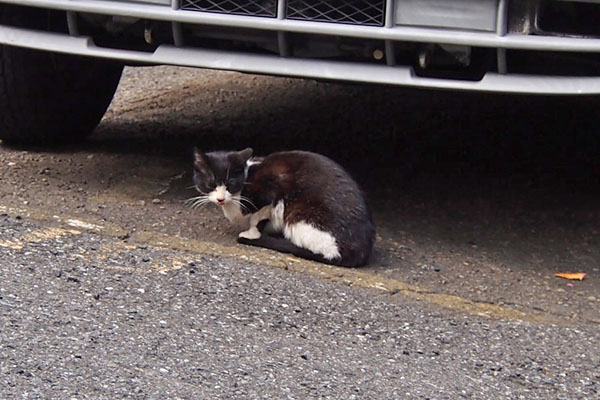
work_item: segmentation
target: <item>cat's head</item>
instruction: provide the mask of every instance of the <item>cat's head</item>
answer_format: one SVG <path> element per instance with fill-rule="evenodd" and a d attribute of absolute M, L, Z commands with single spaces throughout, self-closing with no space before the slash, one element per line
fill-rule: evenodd
<path fill-rule="evenodd" d="M 246 177 L 246 165 L 253 153 L 252 148 L 247 148 L 238 152 L 227 152 L 221 151 L 204 153 L 195 147 L 194 152 L 194 173 L 193 180 L 195 188 L 201 193 L 206 196 L 209 201 L 219 205 L 224 205 L 232 201 L 233 197 L 242 192 Z"/>

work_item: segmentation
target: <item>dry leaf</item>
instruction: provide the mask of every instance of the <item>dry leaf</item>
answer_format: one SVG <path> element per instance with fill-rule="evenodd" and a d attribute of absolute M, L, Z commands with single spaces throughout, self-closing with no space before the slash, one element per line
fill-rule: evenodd
<path fill-rule="evenodd" d="M 584 279 L 586 275 L 587 274 L 583 272 L 579 272 L 577 273 L 556 273 L 555 276 L 561 278 L 572 280 L 580 280 L 580 281 Z"/>

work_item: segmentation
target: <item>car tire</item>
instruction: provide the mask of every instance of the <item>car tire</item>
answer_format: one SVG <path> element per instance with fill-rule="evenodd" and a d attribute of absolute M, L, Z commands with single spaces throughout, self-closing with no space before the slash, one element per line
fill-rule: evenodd
<path fill-rule="evenodd" d="M 84 138 L 90 134 L 99 122 L 111 101 L 119 81 L 123 66 L 109 61 L 0 45 L 0 138 L 5 144 L 20 145 L 49 145 L 70 142 Z"/>

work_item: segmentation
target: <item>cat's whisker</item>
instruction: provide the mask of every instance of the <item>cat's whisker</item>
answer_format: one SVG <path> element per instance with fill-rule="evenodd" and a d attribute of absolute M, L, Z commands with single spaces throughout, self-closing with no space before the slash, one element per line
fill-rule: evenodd
<path fill-rule="evenodd" d="M 184 200 L 184 204 L 188 205 L 191 203 L 193 203 L 199 200 L 205 199 L 208 197 L 204 195 L 202 195 L 200 196 L 194 197 Z"/>
<path fill-rule="evenodd" d="M 197 205 L 192 208 L 194 210 L 199 210 L 201 209 L 209 203 L 203 203 L 198 205 Z"/>
<path fill-rule="evenodd" d="M 201 198 L 205 198 L 207 196 L 203 195 L 199 195 L 201 196 L 192 197 L 185 200 L 185 202 L 196 200 Z"/>
<path fill-rule="evenodd" d="M 242 209 L 247 212 L 249 212 L 250 211 L 247 206 L 242 203 L 239 199 L 232 199 L 232 202 L 237 205 Z"/>
<path fill-rule="evenodd" d="M 232 196 L 231 198 L 231 202 L 232 202 L 237 205 L 241 205 L 241 201 L 239 197 L 240 196 Z"/>
<path fill-rule="evenodd" d="M 209 198 L 205 195 L 201 195 L 201 196 L 194 197 L 186 200 L 184 202 L 186 205 L 193 209 L 197 209 L 210 202 Z"/>
<path fill-rule="evenodd" d="M 253 203 L 251 199 L 245 196 L 241 196 L 240 194 L 239 198 L 240 202 L 244 202 L 248 203 L 251 207 L 256 208 L 255 204 Z"/>
<path fill-rule="evenodd" d="M 232 200 L 235 200 L 240 206 L 244 208 L 244 210 L 249 211 L 249 209 L 248 205 L 253 206 L 251 207 L 256 208 L 253 202 L 247 197 L 240 194 L 232 198 Z M 246 203 L 248 204 L 243 204 Z"/>
<path fill-rule="evenodd" d="M 242 210 L 246 212 L 250 212 L 251 211 L 249 207 L 240 202 L 241 203 L 237 203 Z"/>
<path fill-rule="evenodd" d="M 208 197 L 204 197 L 199 199 L 198 199 L 193 203 L 199 203 L 208 202 L 210 201 Z"/>
<path fill-rule="evenodd" d="M 193 209 L 198 209 L 210 203 L 210 200 L 206 199 L 204 199 L 196 202 L 190 207 Z"/>

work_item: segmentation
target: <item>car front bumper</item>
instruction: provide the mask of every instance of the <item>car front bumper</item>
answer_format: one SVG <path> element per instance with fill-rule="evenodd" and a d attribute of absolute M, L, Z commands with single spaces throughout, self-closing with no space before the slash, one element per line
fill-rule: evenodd
<path fill-rule="evenodd" d="M 6 24 L 0 25 L 0 43 L 22 47 L 120 60 L 133 63 L 166 64 L 286 76 L 435 88 L 518 93 L 557 94 L 600 94 L 600 68 L 597 74 L 552 74 L 512 70 L 507 58 L 512 52 L 537 54 L 600 55 L 600 39 L 588 34 L 564 34 L 540 31 L 536 26 L 538 16 L 524 8 L 512 10 L 508 0 L 446 0 L 442 9 L 438 0 L 385 0 L 381 24 L 326 22 L 310 17 L 301 20 L 288 18 L 285 11 L 289 0 L 278 0 L 272 18 L 238 13 L 183 9 L 180 0 L 113 1 L 109 0 L 0 0 L 0 3 L 31 7 L 66 11 L 69 30 L 63 33 Z M 99 46 L 91 36 L 78 31 L 76 15 L 98 15 L 163 22 L 172 25 L 172 42 L 160 44 L 150 51 Z M 493 61 L 487 64 L 481 76 L 475 79 L 463 79 L 459 76 L 429 76 L 416 72 L 423 57 L 413 63 L 397 59 L 395 47 L 406 43 L 424 48 L 429 45 L 463 49 L 480 48 L 493 55 Z M 348 38 L 376 43 L 380 49 L 373 61 L 297 56 L 291 49 L 290 35 L 303 35 L 328 38 Z M 185 26 L 233 30 L 237 29 L 274 35 L 277 52 L 247 52 L 240 49 L 226 49 L 187 43 Z"/>

